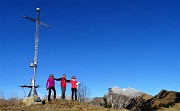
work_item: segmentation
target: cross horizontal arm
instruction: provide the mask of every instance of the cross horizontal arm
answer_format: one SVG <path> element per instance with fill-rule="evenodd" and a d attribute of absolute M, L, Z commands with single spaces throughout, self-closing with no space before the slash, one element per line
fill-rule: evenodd
<path fill-rule="evenodd" d="M 34 87 L 31 85 L 23 85 L 19 87 L 25 88 L 24 87 L 30 88 Z M 38 84 L 37 86 L 33 86 L 36 88 L 40 87 Z"/>
<path fill-rule="evenodd" d="M 50 26 L 42 22 L 40 22 L 40 25 L 50 28 Z"/>
<path fill-rule="evenodd" d="M 30 20 L 34 22 L 36 22 L 36 19 L 26 16 L 24 16 L 22 17 Z M 40 22 L 40 25 L 50 28 L 50 26 L 42 22 Z"/>
<path fill-rule="evenodd" d="M 26 16 L 22 16 L 22 17 L 30 20 L 34 22 L 36 22 L 36 19 Z"/>

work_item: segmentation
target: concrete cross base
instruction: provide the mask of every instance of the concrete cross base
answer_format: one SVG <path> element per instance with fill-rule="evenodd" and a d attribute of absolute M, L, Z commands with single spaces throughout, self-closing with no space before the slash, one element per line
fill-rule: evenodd
<path fill-rule="evenodd" d="M 34 97 L 24 97 L 23 100 L 23 104 L 24 102 L 26 106 L 28 106 L 34 104 L 35 100 L 34 102 Z"/>

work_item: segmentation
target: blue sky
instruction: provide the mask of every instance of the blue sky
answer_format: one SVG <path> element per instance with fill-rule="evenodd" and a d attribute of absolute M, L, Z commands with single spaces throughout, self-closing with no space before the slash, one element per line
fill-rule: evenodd
<path fill-rule="evenodd" d="M 23 14 L 33 18 L 36 18 L 36 9 L 38 6 L 41 10 L 40 17 L 41 21 L 51 26 L 50 29 L 43 27 L 40 28 L 40 33 L 38 59 L 38 65 L 36 81 L 36 85 L 42 86 L 36 90 L 40 96 L 46 93 L 45 87 L 46 81 L 50 73 L 52 73 L 57 77 L 61 77 L 63 73 L 67 73 L 67 78 L 71 79 L 71 76 L 75 75 L 78 81 L 85 83 L 91 92 L 91 97 L 102 96 L 108 92 L 107 87 L 117 86 L 123 88 L 131 87 L 149 94 L 154 95 L 163 89 L 176 91 L 180 91 L 180 37 L 180 2 L 177 0 L 35 0 L 13 0 L 9 1 L 5 0 L 0 0 L 0 25 L 1 23 L 0 32 L 1 33 L 0 40 L 0 62 L 1 60 L 0 69 L 0 92 L 6 94 L 13 94 L 19 96 L 24 95 L 23 89 L 18 86 L 23 85 L 29 85 L 33 74 L 33 70 L 29 66 L 33 60 L 34 54 L 35 23 L 22 18 Z M 61 94 L 59 82 L 56 82 L 57 95 Z M 67 87 L 67 95 L 70 95 L 70 84 Z M 29 93 L 29 89 L 25 89 L 25 93 Z"/>

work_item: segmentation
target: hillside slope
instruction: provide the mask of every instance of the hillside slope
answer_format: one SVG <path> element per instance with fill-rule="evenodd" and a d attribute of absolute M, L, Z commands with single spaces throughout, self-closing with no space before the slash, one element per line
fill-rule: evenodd
<path fill-rule="evenodd" d="M 180 103 L 174 103 L 176 104 L 171 107 L 167 108 L 162 107 L 158 110 L 156 111 L 180 111 Z"/>
<path fill-rule="evenodd" d="M 161 91 L 160 92 L 160 93 L 153 97 L 152 98 L 150 97 L 146 99 L 145 98 L 141 96 L 137 98 L 131 100 L 131 102 L 128 106 L 127 109 L 131 110 L 142 111 L 152 111 L 156 110 L 163 109 L 163 106 L 165 111 L 166 108 L 170 108 L 168 110 L 172 109 L 173 108 L 177 106 L 173 106 L 177 103 L 179 103 L 176 105 L 179 105 L 180 101 L 180 92 L 171 91 L 163 90 Z"/>

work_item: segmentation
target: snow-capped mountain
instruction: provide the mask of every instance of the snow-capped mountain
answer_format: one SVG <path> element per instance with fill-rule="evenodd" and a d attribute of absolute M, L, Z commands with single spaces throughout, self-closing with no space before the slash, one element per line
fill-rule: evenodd
<path fill-rule="evenodd" d="M 108 88 L 108 93 L 106 93 L 103 97 L 95 98 L 91 101 L 92 104 L 97 105 L 101 103 L 104 104 L 104 103 L 111 104 L 113 108 L 118 109 L 122 108 L 126 108 L 130 103 L 132 99 L 136 98 L 146 93 L 144 93 L 133 88 L 127 87 L 129 88 L 122 88 L 115 86 L 114 87 Z"/>
<path fill-rule="evenodd" d="M 125 95 L 132 98 L 133 97 L 137 97 L 143 94 L 144 94 L 144 93 L 133 88 L 127 87 L 129 88 L 122 88 L 115 86 L 111 88 L 109 88 L 108 94 L 120 94 Z"/>

